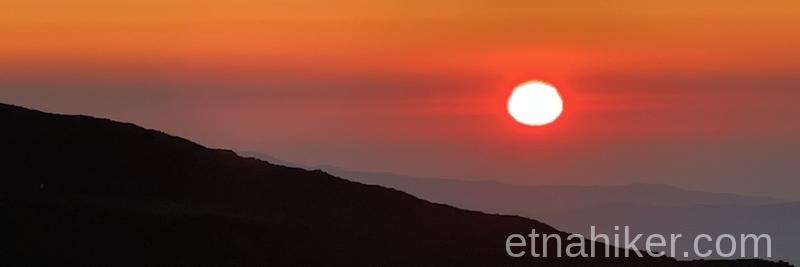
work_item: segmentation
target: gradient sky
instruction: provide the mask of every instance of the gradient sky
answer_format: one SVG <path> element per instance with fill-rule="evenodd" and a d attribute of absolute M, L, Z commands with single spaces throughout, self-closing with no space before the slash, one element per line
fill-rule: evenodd
<path fill-rule="evenodd" d="M 800 1 L 476 1 L 472 0 L 404 1 L 245 1 L 165 0 L 112 1 L 8 0 L 0 3 L 0 101 L 60 113 L 79 113 L 127 121 L 186 137 L 207 146 L 259 152 L 303 164 L 329 164 L 356 170 L 372 170 L 460 179 L 484 179 L 526 184 L 594 184 L 663 183 L 694 189 L 800 198 L 800 52 Z M 554 124 L 540 129 L 518 125 L 505 112 L 505 100 L 515 85 L 530 79 L 549 81 L 560 89 L 565 98 L 565 114 Z"/>

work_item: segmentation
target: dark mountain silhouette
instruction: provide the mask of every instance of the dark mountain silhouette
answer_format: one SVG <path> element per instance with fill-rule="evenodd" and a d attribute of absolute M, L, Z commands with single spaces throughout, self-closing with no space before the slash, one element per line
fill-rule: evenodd
<path fill-rule="evenodd" d="M 772 259 L 779 259 L 800 264 L 800 256 L 796 253 L 798 247 L 794 240 L 800 239 L 800 229 L 794 226 L 800 225 L 800 202 L 764 197 L 687 190 L 666 185 L 648 184 L 638 184 L 614 186 L 580 186 L 558 185 L 539 186 L 507 184 L 489 181 L 467 181 L 437 178 L 418 177 L 381 172 L 352 171 L 325 165 L 312 167 L 281 160 L 263 153 L 253 152 L 239 152 L 243 155 L 264 159 L 278 164 L 309 169 L 320 169 L 340 177 L 354 181 L 398 189 L 430 201 L 451 205 L 461 208 L 496 213 L 511 214 L 540 219 L 562 230 L 588 236 L 591 225 L 608 233 L 615 226 L 630 226 L 635 233 L 656 234 L 680 233 L 690 237 L 699 234 L 732 234 L 736 236 L 743 234 L 766 233 L 772 236 Z M 677 244 L 678 250 L 687 251 L 692 249 L 691 239 L 687 239 Z M 764 256 L 766 247 L 762 246 L 759 255 Z M 539 205 L 535 203 L 547 203 L 550 205 Z"/>
<path fill-rule="evenodd" d="M 350 171 L 333 166 L 307 166 L 280 160 L 266 154 L 254 152 L 240 152 L 242 155 L 266 160 L 282 165 L 310 169 L 319 169 L 343 178 L 363 183 L 385 186 L 408 192 L 423 199 L 439 203 L 445 203 L 463 208 L 536 217 L 553 213 L 579 209 L 588 209 L 610 205 L 629 204 L 675 207 L 695 205 L 736 205 L 751 206 L 784 203 L 789 201 L 767 197 L 747 196 L 725 193 L 717 193 L 687 190 L 667 185 L 651 184 L 639 184 L 612 186 L 537 185 L 517 185 L 488 181 L 470 181 L 425 177 L 418 177 L 381 172 Z M 530 205 L 534 203 L 546 203 L 551 202 L 546 205 Z"/>
<path fill-rule="evenodd" d="M 490 215 L 427 202 L 396 190 L 339 179 L 323 172 L 278 166 L 254 159 L 241 158 L 231 151 L 209 149 L 183 139 L 133 125 L 83 116 L 56 115 L 0 104 L 0 143 L 3 167 L 0 182 L 1 231 L 0 266 L 66 265 L 71 266 L 206 266 L 341 265 L 354 266 L 371 265 L 498 266 L 535 264 L 548 266 L 674 266 L 787 266 L 759 260 L 735 261 L 680 262 L 667 258 L 509 258 L 505 252 L 505 238 L 512 233 L 527 233 L 533 228 L 540 233 L 566 234 L 537 221 L 515 216 Z"/>

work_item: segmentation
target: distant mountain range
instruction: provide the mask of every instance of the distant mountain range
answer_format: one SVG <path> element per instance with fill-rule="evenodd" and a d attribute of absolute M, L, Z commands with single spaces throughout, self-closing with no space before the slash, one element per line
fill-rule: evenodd
<path fill-rule="evenodd" d="M 487 181 L 471 181 L 435 178 L 424 178 L 387 173 L 350 171 L 328 165 L 310 166 L 284 161 L 263 153 L 251 152 L 238 152 L 245 156 L 260 158 L 278 164 L 309 169 L 319 169 L 340 177 L 368 184 L 382 185 L 404 191 L 433 202 L 446 204 L 461 208 L 493 213 L 517 215 L 540 219 L 566 231 L 588 235 L 591 225 L 608 232 L 615 226 L 630 226 L 635 233 L 679 233 L 689 236 L 705 233 L 709 235 L 763 233 L 770 234 L 773 239 L 773 259 L 787 260 L 796 264 L 800 263 L 800 254 L 796 253 L 800 248 L 794 241 L 800 239 L 800 202 L 767 197 L 747 196 L 686 190 L 666 185 L 648 184 L 638 184 L 615 186 L 585 186 L 551 185 L 542 186 L 516 185 Z M 686 250 L 691 250 L 691 239 L 679 244 Z M 763 249 L 759 255 L 766 255 Z"/>
<path fill-rule="evenodd" d="M 344 180 L 323 172 L 274 165 L 257 159 L 239 157 L 233 151 L 210 149 L 181 138 L 129 124 L 82 116 L 56 115 L 0 104 L 0 160 L 3 164 L 0 179 L 0 238 L 0 266 L 365 266 L 512 266 L 519 265 L 576 266 L 789 266 L 785 264 L 758 260 L 681 262 L 670 258 L 510 258 L 505 251 L 505 239 L 511 233 L 527 233 L 534 229 L 543 234 L 568 235 L 543 223 L 517 216 L 492 215 L 429 202 L 394 189 Z M 597 246 L 601 255 L 603 246 Z"/>

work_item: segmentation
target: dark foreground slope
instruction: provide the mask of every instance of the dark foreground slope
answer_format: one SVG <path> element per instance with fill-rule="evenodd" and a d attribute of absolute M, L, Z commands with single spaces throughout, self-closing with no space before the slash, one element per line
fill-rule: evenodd
<path fill-rule="evenodd" d="M 680 263 L 668 258 L 605 259 L 531 258 L 512 259 L 505 254 L 505 238 L 512 233 L 528 233 L 532 227 L 540 233 L 562 233 L 544 224 L 521 217 L 490 215 L 427 202 L 395 190 L 346 181 L 321 172 L 276 166 L 259 160 L 241 158 L 229 151 L 208 149 L 183 139 L 133 125 L 82 116 L 55 115 L 0 104 L 0 215 L 0 266 L 72 265 L 89 266 L 201 266 L 240 265 L 259 266 L 290 265 L 406 265 L 455 265 L 494 266 L 539 264 L 565 266 L 594 265 L 632 265 L 669 266 L 673 265 L 730 266 L 731 262 L 714 263 L 706 262 Z M 738 262 L 743 266 L 770 266 L 771 262 Z"/>

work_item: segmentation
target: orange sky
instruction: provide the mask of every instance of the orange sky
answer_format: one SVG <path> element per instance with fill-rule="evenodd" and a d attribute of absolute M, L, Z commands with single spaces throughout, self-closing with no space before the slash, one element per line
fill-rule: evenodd
<path fill-rule="evenodd" d="M 204 61 L 212 64 L 219 61 L 234 62 L 273 62 L 306 64 L 312 62 L 341 69 L 343 61 L 388 67 L 419 67 L 414 63 L 443 60 L 459 68 L 474 62 L 498 60 L 502 63 L 538 61 L 541 57 L 548 63 L 560 62 L 554 71 L 569 71 L 560 68 L 596 68 L 598 64 L 622 68 L 635 66 L 687 68 L 686 62 L 704 62 L 695 68 L 754 68 L 747 65 L 769 63 L 774 68 L 798 67 L 798 55 L 793 53 L 800 38 L 797 27 L 800 23 L 800 4 L 795 1 L 764 1 L 755 5 L 750 1 L 341 1 L 114 1 L 49 1 L 45 0 L 4 1 L 0 12 L 1 56 L 15 58 L 75 58 L 97 60 L 133 59 Z"/>
<path fill-rule="evenodd" d="M 204 1 L 105 1 L 11 0 L 0 3 L 0 101 L 58 112 L 85 113 L 133 122 L 184 136 L 211 146 L 261 151 L 290 161 L 333 164 L 348 168 L 470 179 L 490 179 L 518 183 L 602 184 L 639 182 L 672 184 L 699 189 L 791 196 L 800 195 L 791 159 L 800 143 L 799 106 L 793 102 L 800 97 L 800 1 L 396 1 Z M 512 86 L 529 79 L 545 79 L 559 87 L 567 100 L 564 117 L 548 128 L 530 128 L 515 124 L 505 113 L 504 102 Z M 764 183 L 761 176 L 774 176 L 772 183 Z"/>

